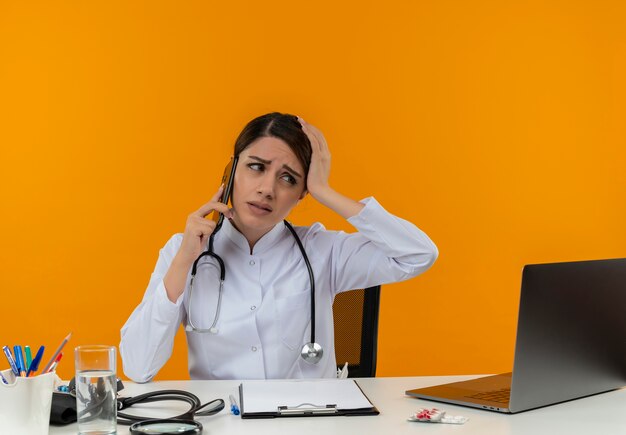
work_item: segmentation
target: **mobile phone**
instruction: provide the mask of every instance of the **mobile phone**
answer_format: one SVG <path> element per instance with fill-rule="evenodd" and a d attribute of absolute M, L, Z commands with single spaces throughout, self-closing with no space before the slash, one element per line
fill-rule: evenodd
<path fill-rule="evenodd" d="M 223 173 L 221 183 L 224 185 L 224 189 L 220 198 L 218 201 L 228 205 L 229 200 L 232 193 L 235 172 L 238 160 L 238 157 L 232 157 L 228 164 L 226 166 Z M 215 209 L 212 214 L 211 218 L 219 225 L 223 219 L 223 215 Z"/>

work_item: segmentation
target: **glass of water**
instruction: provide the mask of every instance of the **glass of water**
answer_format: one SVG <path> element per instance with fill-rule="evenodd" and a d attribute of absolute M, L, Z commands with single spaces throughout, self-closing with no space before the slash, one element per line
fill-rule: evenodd
<path fill-rule="evenodd" d="M 108 435 L 117 433 L 117 414 L 116 399 L 117 395 L 116 362 L 116 350 L 115 346 L 97 345 L 75 347 L 76 393 L 79 435 Z"/>

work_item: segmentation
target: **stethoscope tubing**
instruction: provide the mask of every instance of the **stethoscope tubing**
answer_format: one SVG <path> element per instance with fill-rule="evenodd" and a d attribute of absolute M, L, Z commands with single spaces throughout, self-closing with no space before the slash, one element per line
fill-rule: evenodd
<path fill-rule="evenodd" d="M 315 281 L 311 265 L 305 250 L 300 239 L 293 228 L 290 223 L 284 220 L 284 224 L 292 234 L 301 252 L 305 262 L 308 271 L 310 283 L 311 299 L 311 336 L 310 334 L 311 339 L 310 342 L 315 344 L 315 311 Z"/>
<path fill-rule="evenodd" d="M 130 425 L 142 421 L 155 419 L 155 417 L 146 417 L 129 414 L 120 411 L 126 409 L 137 403 L 147 403 L 159 401 L 170 401 L 174 400 L 185 401 L 190 405 L 190 409 L 184 413 L 170 418 L 171 419 L 185 419 L 192 420 L 197 416 L 207 416 L 216 414 L 225 407 L 225 403 L 222 399 L 218 399 L 202 404 L 199 398 L 192 393 L 181 390 L 162 390 L 158 391 L 145 393 L 134 397 L 118 398 L 117 403 L 117 423 L 125 425 Z M 212 404 L 216 404 L 213 408 L 203 411 L 200 410 Z"/>
<path fill-rule="evenodd" d="M 218 319 L 221 303 L 223 284 L 225 277 L 225 265 L 221 257 L 214 252 L 213 248 L 214 236 L 221 228 L 224 216 L 221 214 L 215 229 L 209 239 L 208 249 L 199 255 L 192 265 L 189 287 L 189 303 L 190 305 L 193 289 L 193 283 L 196 274 L 199 261 L 206 256 L 214 258 L 218 263 L 220 271 L 220 284 L 216 314 L 212 326 L 208 329 L 197 328 L 193 323 L 190 312 L 188 312 L 188 321 L 191 328 L 187 330 L 203 333 L 216 331 L 215 327 Z M 315 343 L 315 321 L 316 317 L 315 288 L 315 281 L 313 271 L 308 257 L 300 239 L 292 226 L 288 221 L 284 220 L 284 224 L 293 236 L 302 255 L 306 265 L 309 276 L 311 295 L 311 326 L 310 343 Z"/>
<path fill-rule="evenodd" d="M 155 419 L 155 416 L 147 417 L 129 414 L 120 411 L 130 407 L 138 403 L 148 403 L 160 401 L 183 401 L 188 403 L 191 407 L 185 413 L 169 418 L 171 419 L 192 420 L 197 416 L 208 416 L 213 415 L 219 412 L 225 407 L 225 403 L 223 399 L 215 399 L 203 405 L 200 400 L 195 394 L 182 390 L 161 390 L 130 397 L 119 397 L 116 399 L 117 415 L 117 423 L 124 425 L 131 425 L 138 422 Z M 90 405 L 78 414 L 76 418 L 90 420 L 98 417 L 102 404 L 108 400 L 106 396 L 99 401 Z M 201 410 L 213 404 L 213 407 L 204 411 Z M 69 393 L 75 396 L 75 391 Z"/>

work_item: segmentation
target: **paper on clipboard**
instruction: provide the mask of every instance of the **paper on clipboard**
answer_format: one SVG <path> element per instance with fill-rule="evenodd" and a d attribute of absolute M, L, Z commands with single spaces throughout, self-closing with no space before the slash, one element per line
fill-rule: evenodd
<path fill-rule="evenodd" d="M 304 404 L 309 404 L 322 407 L 332 405 L 338 410 L 370 409 L 374 407 L 355 382 L 351 379 L 320 379 L 316 380 L 292 380 L 246 381 L 241 384 L 242 411 L 246 413 L 274 413 L 281 407 L 295 408 Z"/>

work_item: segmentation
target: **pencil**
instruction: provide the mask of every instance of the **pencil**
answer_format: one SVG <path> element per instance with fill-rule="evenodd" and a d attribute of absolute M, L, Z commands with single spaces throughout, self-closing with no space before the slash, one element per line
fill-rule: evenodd
<path fill-rule="evenodd" d="M 72 333 L 70 332 L 65 338 L 55 352 L 49 361 L 44 368 L 43 368 L 41 372 L 42 374 L 47 372 L 50 368 L 59 354 L 62 350 L 65 345 L 71 337 Z"/>

